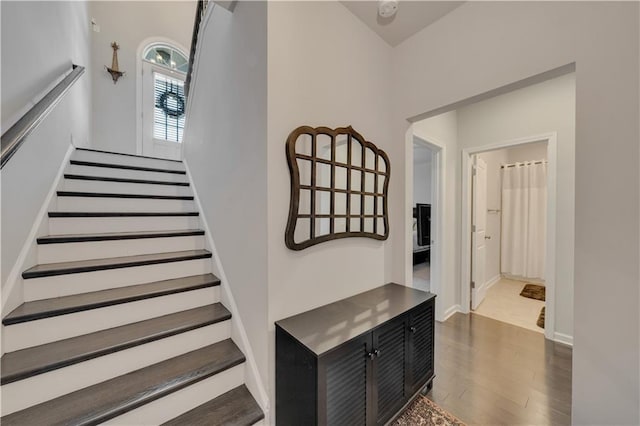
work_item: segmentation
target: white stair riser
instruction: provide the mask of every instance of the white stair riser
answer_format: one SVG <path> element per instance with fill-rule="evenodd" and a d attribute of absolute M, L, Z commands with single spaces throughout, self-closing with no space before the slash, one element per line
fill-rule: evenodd
<path fill-rule="evenodd" d="M 165 195 L 178 196 L 189 196 L 193 195 L 190 186 L 150 184 L 140 183 L 114 182 L 91 180 L 64 179 L 60 190 L 67 191 L 112 193 L 121 194 Z"/>
<path fill-rule="evenodd" d="M 143 266 L 89 272 L 28 279 L 23 279 L 25 301 L 30 301 L 90 292 L 176 278 L 209 273 L 211 272 L 211 258 L 190 260 Z"/>
<path fill-rule="evenodd" d="M 53 244 L 38 244 L 38 264 L 106 258 L 178 251 L 205 249 L 205 240 L 203 235 L 192 236 L 159 238 L 146 238 L 126 240 L 97 241 Z"/>
<path fill-rule="evenodd" d="M 148 158 L 138 157 L 123 155 L 80 150 L 75 150 L 70 159 L 77 160 L 113 164 L 118 164 L 145 167 L 173 170 L 185 170 L 183 163 L 179 162 Z"/>
<path fill-rule="evenodd" d="M 218 323 L 103 356 L 8 384 L 2 386 L 2 414 L 6 415 L 19 410 L 110 379 L 130 372 L 203 347 L 228 338 L 230 334 L 230 320 Z"/>
<path fill-rule="evenodd" d="M 22 349 L 124 325 L 211 304 L 219 301 L 219 286 L 201 289 L 100 308 L 11 325 L 5 327 L 5 351 L 10 352 Z"/>
<path fill-rule="evenodd" d="M 55 211 L 80 212 L 188 212 L 195 211 L 195 203 L 191 200 L 142 199 L 138 198 L 112 198 L 90 197 L 57 197 L 57 207 Z"/>
<path fill-rule="evenodd" d="M 173 393 L 103 423 L 103 425 L 156 425 L 166 422 L 243 384 L 244 380 L 244 364 L 241 364 Z"/>
<path fill-rule="evenodd" d="M 79 217 L 49 218 L 49 231 L 50 235 L 97 233 L 126 232 L 160 231 L 167 230 L 178 230 L 197 229 L 200 227 L 199 216 L 153 216 L 141 217 L 129 216 L 127 217 Z"/>
<path fill-rule="evenodd" d="M 65 169 L 65 174 L 71 174 L 89 176 L 111 177 L 120 178 L 138 179 L 158 181 L 187 182 L 188 180 L 185 174 L 167 173 L 113 168 L 90 166 L 86 166 L 71 164 Z"/>

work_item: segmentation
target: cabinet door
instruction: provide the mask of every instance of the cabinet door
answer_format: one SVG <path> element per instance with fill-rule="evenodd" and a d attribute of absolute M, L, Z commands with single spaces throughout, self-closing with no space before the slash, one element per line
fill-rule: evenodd
<path fill-rule="evenodd" d="M 413 394 L 417 391 L 433 376 L 434 370 L 434 305 L 433 301 L 429 301 L 424 304 L 412 310 L 409 314 L 409 368 L 410 372 L 409 377 L 409 394 Z"/>
<path fill-rule="evenodd" d="M 373 363 L 373 372 L 372 391 L 375 404 L 373 424 L 383 425 L 403 406 L 407 399 L 405 380 L 408 361 L 407 352 L 408 316 L 404 315 L 389 322 L 373 332 L 373 352 L 375 356 Z"/>
<path fill-rule="evenodd" d="M 367 425 L 367 412 L 370 406 L 370 394 L 368 390 L 371 374 L 371 364 L 369 354 L 371 350 L 371 334 L 361 337 L 348 342 L 321 358 L 319 368 L 319 378 L 318 421 L 319 425 L 352 426 L 350 425 Z"/>

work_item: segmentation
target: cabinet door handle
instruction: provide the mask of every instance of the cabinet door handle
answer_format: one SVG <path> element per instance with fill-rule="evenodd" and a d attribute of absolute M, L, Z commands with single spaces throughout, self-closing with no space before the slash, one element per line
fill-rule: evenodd
<path fill-rule="evenodd" d="M 373 354 L 377 357 L 379 356 L 381 351 L 379 349 L 375 349 L 377 350 L 374 350 Z"/>
<path fill-rule="evenodd" d="M 409 329 L 411 333 L 415 333 L 417 330 L 417 328 L 413 326 L 409 327 Z"/>
<path fill-rule="evenodd" d="M 368 356 L 370 360 L 373 360 L 375 357 L 376 356 L 374 352 L 368 352 L 367 354 L 367 358 Z"/>

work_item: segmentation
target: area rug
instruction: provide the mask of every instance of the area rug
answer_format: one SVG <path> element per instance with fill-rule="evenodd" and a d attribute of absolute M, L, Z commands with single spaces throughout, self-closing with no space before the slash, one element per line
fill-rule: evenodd
<path fill-rule="evenodd" d="M 542 307 L 542 308 L 537 321 L 537 326 L 544 329 L 545 327 L 545 307 Z"/>
<path fill-rule="evenodd" d="M 533 284 L 526 284 L 520 294 L 521 296 L 542 301 L 545 301 L 545 287 L 541 285 Z"/>
<path fill-rule="evenodd" d="M 463 422 L 450 413 L 449 413 L 424 396 L 420 395 L 405 411 L 402 415 L 393 422 L 392 426 L 444 426 L 466 426 Z"/>

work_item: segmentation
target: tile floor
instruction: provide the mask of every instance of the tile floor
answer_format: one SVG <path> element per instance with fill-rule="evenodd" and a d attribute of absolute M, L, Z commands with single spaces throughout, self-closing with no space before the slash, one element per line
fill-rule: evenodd
<path fill-rule="evenodd" d="M 473 313 L 534 331 L 544 333 L 544 329 L 537 327 L 536 323 L 541 309 L 544 305 L 544 302 L 520 296 L 520 293 L 526 282 L 503 278 L 489 289 L 485 298 L 478 308 Z M 414 283 L 415 281 L 415 271 L 414 273 Z"/>
<path fill-rule="evenodd" d="M 430 262 L 423 262 L 413 266 L 413 277 L 414 287 L 424 291 L 430 291 Z"/>

